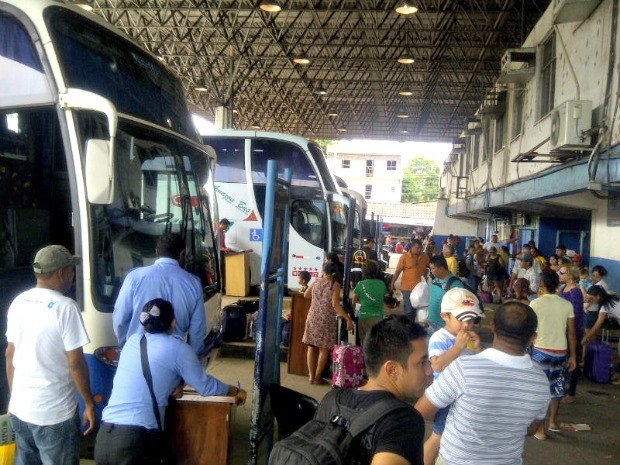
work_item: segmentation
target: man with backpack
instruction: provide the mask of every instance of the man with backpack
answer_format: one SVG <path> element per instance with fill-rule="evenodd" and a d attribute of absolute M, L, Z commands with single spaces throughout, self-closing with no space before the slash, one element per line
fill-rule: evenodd
<path fill-rule="evenodd" d="M 372 327 L 364 342 L 364 359 L 369 380 L 367 384 L 357 389 L 335 389 L 326 394 L 314 419 L 291 436 L 276 443 L 269 459 L 269 465 L 301 464 L 342 465 L 346 464 L 367 465 L 379 463 L 383 465 L 423 465 L 424 423 L 420 414 L 411 407 L 412 400 L 421 397 L 433 378 L 425 340 L 426 331 L 407 317 L 392 315 Z"/>

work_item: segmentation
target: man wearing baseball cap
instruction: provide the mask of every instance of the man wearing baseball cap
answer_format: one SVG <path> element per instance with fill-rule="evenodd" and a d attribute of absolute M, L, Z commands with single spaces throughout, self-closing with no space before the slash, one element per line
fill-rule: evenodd
<path fill-rule="evenodd" d="M 536 314 L 529 306 L 519 302 L 510 302 L 502 305 L 496 310 L 491 326 L 494 337 L 492 347 L 476 355 L 459 357 L 451 363 L 426 391 L 414 406 L 427 420 L 431 419 L 439 409 L 450 406 L 439 451 L 438 465 L 476 465 L 481 463 L 509 465 L 521 465 L 525 436 L 534 434 L 544 420 L 550 400 L 549 385 L 545 374 L 526 352 L 527 347 L 535 340 L 538 321 Z M 463 300 L 461 307 L 471 307 L 471 303 Z M 461 316 L 470 311 L 454 310 Z"/>
<path fill-rule="evenodd" d="M 75 274 L 73 267 L 81 261 L 61 245 L 50 245 L 38 251 L 32 264 L 37 283 L 35 287 L 18 295 L 10 305 L 7 316 L 7 332 L 6 369 L 11 395 L 9 408 L 10 422 L 16 436 L 16 463 L 48 463 L 77 465 L 79 461 L 79 447 L 80 427 L 77 396 L 78 391 L 84 401 L 83 424 L 87 425 L 86 434 L 92 430 L 95 421 L 94 406 L 90 390 L 88 371 L 82 347 L 90 342 L 76 302 L 63 294 L 71 288 Z"/>
<path fill-rule="evenodd" d="M 429 357 L 434 373 L 434 379 L 438 378 L 443 370 L 461 355 L 470 355 L 481 352 L 480 339 L 473 329 L 474 320 L 483 316 L 477 296 L 465 288 L 454 288 L 447 291 L 442 298 L 440 315 L 446 325 L 431 335 L 429 342 Z M 424 465 L 433 465 L 437 457 L 441 438 L 445 427 L 445 423 L 450 406 L 437 410 L 434 418 L 433 431 L 431 435 L 424 444 Z"/>

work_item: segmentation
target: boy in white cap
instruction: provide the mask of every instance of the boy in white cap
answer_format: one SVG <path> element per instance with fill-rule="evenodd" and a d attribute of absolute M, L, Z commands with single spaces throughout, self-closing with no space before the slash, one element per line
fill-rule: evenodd
<path fill-rule="evenodd" d="M 463 288 L 453 288 L 446 292 L 441 301 L 441 317 L 445 322 L 445 326 L 434 333 L 429 339 L 429 357 L 434 373 L 434 379 L 438 378 L 443 370 L 457 358 L 462 355 L 472 355 L 482 351 L 479 337 L 473 330 L 474 319 L 482 316 L 477 296 Z M 435 464 L 448 412 L 449 406 L 439 410 L 434 416 L 433 432 L 424 445 L 424 465 L 430 465 Z"/>

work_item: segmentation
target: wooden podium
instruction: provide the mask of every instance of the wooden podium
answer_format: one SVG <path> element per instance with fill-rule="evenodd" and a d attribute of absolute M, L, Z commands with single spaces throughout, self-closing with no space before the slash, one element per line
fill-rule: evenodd
<path fill-rule="evenodd" d="M 292 296 L 291 321 L 291 330 L 289 338 L 288 363 L 288 373 L 291 374 L 308 376 L 308 372 L 306 356 L 307 348 L 302 342 L 302 338 L 304 333 L 307 318 L 310 307 L 311 300 L 304 298 L 303 294 L 296 292 Z"/>
<path fill-rule="evenodd" d="M 195 393 L 186 394 L 180 399 L 171 401 L 167 408 L 165 422 L 165 429 L 171 449 L 175 457 L 177 465 L 196 465 L 200 464 L 219 465 L 227 465 L 229 461 L 229 454 L 230 434 L 234 401 L 234 397 L 213 396 L 203 397 Z"/>
<path fill-rule="evenodd" d="M 226 295 L 244 297 L 249 295 L 250 287 L 250 271 L 249 254 L 246 250 L 241 252 L 231 252 L 225 255 L 225 291 Z"/>

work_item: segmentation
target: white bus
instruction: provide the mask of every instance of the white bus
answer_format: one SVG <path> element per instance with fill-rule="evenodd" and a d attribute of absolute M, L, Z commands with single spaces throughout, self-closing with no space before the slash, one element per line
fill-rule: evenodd
<path fill-rule="evenodd" d="M 95 16 L 73 6 L 50 0 L 0 0 L 0 296 L 0 322 L 6 325 L 6 310 L 14 296 L 35 283 L 31 266 L 35 251 L 46 244 L 62 244 L 83 257 L 82 265 L 77 267 L 73 294 L 83 312 L 83 317 L 91 342 L 85 349 L 99 415 L 111 390 L 112 369 L 103 362 L 114 358 L 116 341 L 112 328 L 112 307 L 124 277 L 131 268 L 151 264 L 155 259 L 155 241 L 163 232 L 179 232 L 187 241 L 185 268 L 202 278 L 208 327 L 215 327 L 220 316 L 220 302 L 217 250 L 215 246 L 215 199 L 212 174 L 215 162 L 205 150 L 194 127 L 181 84 L 158 60 Z M 1 397 L 6 409 L 6 378 Z"/>
<path fill-rule="evenodd" d="M 213 148 L 217 156 L 217 167 L 215 171 L 215 186 L 220 217 L 229 219 L 231 225 L 226 233 L 226 245 L 234 249 L 246 250 L 251 249 L 250 257 L 251 285 L 259 285 L 260 275 L 261 248 L 267 159 L 275 159 L 278 169 L 278 175 L 282 177 L 286 168 L 290 168 L 292 173 L 290 197 L 291 205 L 291 223 L 289 231 L 288 277 L 287 284 L 290 289 L 299 289 L 297 274 L 303 270 L 309 271 L 314 278 L 320 275 L 326 252 L 334 251 L 343 256 L 347 246 L 349 205 L 348 198 L 343 195 L 328 168 L 323 153 L 318 145 L 298 136 L 258 131 L 217 130 L 210 134 L 202 136 L 203 143 Z"/>

